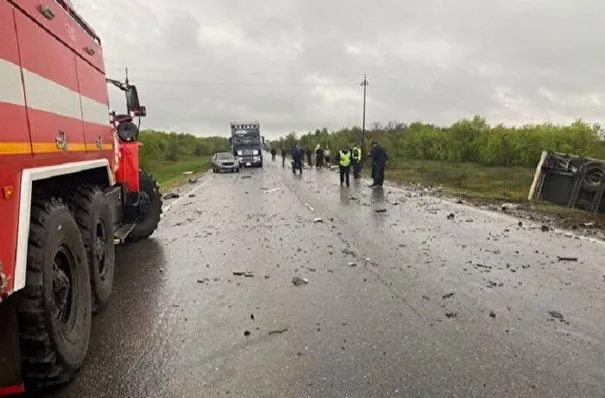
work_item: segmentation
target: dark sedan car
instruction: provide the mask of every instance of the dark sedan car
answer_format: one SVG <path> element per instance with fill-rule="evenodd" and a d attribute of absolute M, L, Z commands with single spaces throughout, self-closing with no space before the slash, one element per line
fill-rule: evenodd
<path fill-rule="evenodd" d="M 239 172 L 239 164 L 237 160 L 234 155 L 228 152 L 218 152 L 220 153 L 215 153 L 212 159 L 213 172 L 215 173 L 225 171 L 235 172 Z"/>

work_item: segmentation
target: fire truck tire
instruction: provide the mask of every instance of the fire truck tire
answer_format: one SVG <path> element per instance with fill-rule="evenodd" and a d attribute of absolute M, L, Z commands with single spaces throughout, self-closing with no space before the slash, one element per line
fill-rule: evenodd
<path fill-rule="evenodd" d="M 147 238 L 157 229 L 162 213 L 162 198 L 157 181 L 146 171 L 140 169 L 140 189 L 139 200 L 140 204 L 139 209 L 138 219 L 135 227 L 128 237 L 128 241 L 135 241 Z"/>
<path fill-rule="evenodd" d="M 88 350 L 91 328 L 91 292 L 89 268 L 87 264 L 86 253 L 80 230 L 69 208 L 60 199 L 50 198 L 46 200 L 37 200 L 32 203 L 31 218 L 27 258 L 26 286 L 17 296 L 17 309 L 24 380 L 28 389 L 33 390 L 59 385 L 69 382 L 82 365 Z"/>
<path fill-rule="evenodd" d="M 115 249 L 113 241 L 113 222 L 112 215 L 108 201 L 102 190 L 94 186 L 79 186 L 70 196 L 69 203 L 81 233 L 87 255 L 90 272 L 92 292 L 92 303 L 93 313 L 97 313 L 108 304 L 113 286 L 115 266 Z"/>

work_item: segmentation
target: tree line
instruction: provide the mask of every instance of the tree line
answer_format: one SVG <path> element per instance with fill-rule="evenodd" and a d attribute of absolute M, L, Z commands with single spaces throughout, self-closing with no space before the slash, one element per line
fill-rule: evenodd
<path fill-rule="evenodd" d="M 383 124 L 375 123 L 366 132 L 366 148 L 374 138 L 387 150 L 393 164 L 403 162 L 407 159 L 440 161 L 454 164 L 467 163 L 475 163 L 487 166 L 506 166 L 535 167 L 543 150 L 560 152 L 601 159 L 605 159 L 605 143 L 601 126 L 597 124 L 589 124 L 580 119 L 568 125 L 562 125 L 550 123 L 532 124 L 515 127 L 508 127 L 502 124 L 492 126 L 482 117 L 476 116 L 473 118 L 460 120 L 448 127 L 443 127 L 420 122 L 409 123 L 391 122 Z M 298 135 L 295 131 L 290 133 L 284 137 L 268 142 L 268 146 L 289 149 L 297 142 L 305 148 L 314 148 L 318 143 L 335 151 L 348 144 L 361 143 L 361 127 L 352 127 L 330 132 L 325 128 Z"/>
<path fill-rule="evenodd" d="M 209 156 L 213 155 L 215 152 L 230 151 L 230 146 L 227 137 L 221 137 L 217 136 L 209 137 L 199 137 L 192 134 L 184 133 L 166 132 L 151 130 L 142 130 L 139 135 L 139 140 L 142 144 L 140 151 L 140 163 L 142 168 L 147 168 L 155 162 L 164 161 L 175 162 L 185 158 Z"/>

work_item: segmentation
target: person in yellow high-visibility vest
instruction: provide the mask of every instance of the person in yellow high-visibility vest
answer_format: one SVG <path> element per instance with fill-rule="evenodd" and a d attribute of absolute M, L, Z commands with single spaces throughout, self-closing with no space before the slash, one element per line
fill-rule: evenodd
<path fill-rule="evenodd" d="M 361 164 L 362 154 L 361 147 L 356 144 L 353 146 L 352 153 L 352 157 L 353 175 L 354 179 L 359 179 L 361 175 L 361 170 L 362 162 Z"/>
<path fill-rule="evenodd" d="M 340 177 L 340 185 L 343 186 L 346 181 L 346 186 L 349 187 L 351 182 L 349 181 L 351 160 L 352 156 L 351 152 L 348 147 L 346 147 L 339 151 L 337 156 L 337 160 L 339 165 Z"/>

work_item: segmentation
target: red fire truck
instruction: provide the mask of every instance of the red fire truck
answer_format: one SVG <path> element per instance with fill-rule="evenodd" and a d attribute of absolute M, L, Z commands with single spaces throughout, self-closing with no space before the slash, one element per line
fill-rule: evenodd
<path fill-rule="evenodd" d="M 158 226 L 162 204 L 158 186 L 152 176 L 138 167 L 138 137 L 140 118 L 146 115 L 145 107 L 140 106 L 136 86 L 106 78 L 101 42 L 95 33 L 66 0 L 0 0 L 0 223 L 0 395 L 38 389 L 69 382 L 82 365 L 88 350 L 92 315 L 108 303 L 112 289 L 114 271 L 115 245 L 124 241 L 148 238 Z M 109 111 L 108 82 L 126 92 L 127 112 L 121 115 Z"/>

